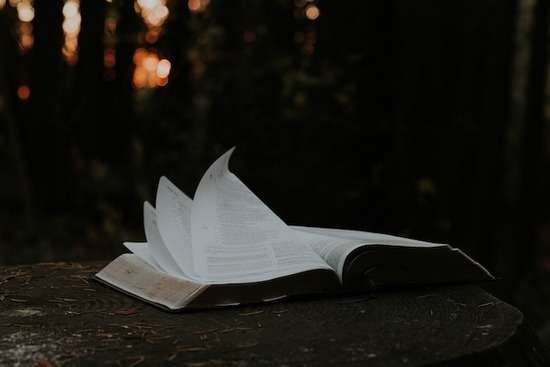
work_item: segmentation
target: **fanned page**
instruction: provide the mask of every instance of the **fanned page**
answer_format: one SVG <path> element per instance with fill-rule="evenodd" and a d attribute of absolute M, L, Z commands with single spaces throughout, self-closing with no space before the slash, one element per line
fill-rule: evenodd
<path fill-rule="evenodd" d="M 143 261 L 148 264 L 156 270 L 162 272 L 164 271 L 160 265 L 156 261 L 151 253 L 147 242 L 123 242 L 124 246 Z"/>
<path fill-rule="evenodd" d="M 186 276 L 192 279 L 201 280 L 196 272 L 193 257 L 191 234 L 191 212 L 193 204 L 192 200 L 165 177 L 161 177 L 158 186 L 156 200 L 157 225 L 163 241 L 176 263 Z"/>
<path fill-rule="evenodd" d="M 172 255 L 165 244 L 158 229 L 157 222 L 156 211 L 149 203 L 145 202 L 144 205 L 144 223 L 145 231 L 149 252 L 155 261 L 164 272 L 177 277 L 189 279 L 175 261 Z"/>
<path fill-rule="evenodd" d="M 233 148 L 217 160 L 206 172 L 198 186 L 193 202 L 191 221 L 192 246 L 196 270 L 202 278 L 218 283 L 233 283 L 261 281 L 314 269 L 331 269 L 320 256 L 308 246 L 296 232 L 292 230 L 237 178 L 227 167 Z"/>
<path fill-rule="evenodd" d="M 305 242 L 318 254 L 337 272 L 338 275 L 342 280 L 345 261 L 348 255 L 356 249 L 363 246 L 374 245 L 403 246 L 410 247 L 439 247 L 448 245 L 432 243 L 394 236 L 377 233 L 347 230 L 343 230 L 324 228 L 296 226 L 290 226 L 301 238 L 303 242 Z"/>

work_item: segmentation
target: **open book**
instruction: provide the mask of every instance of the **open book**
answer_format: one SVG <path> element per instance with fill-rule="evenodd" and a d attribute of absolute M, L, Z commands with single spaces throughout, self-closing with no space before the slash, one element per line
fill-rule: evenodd
<path fill-rule="evenodd" d="M 444 244 L 431 243 L 382 234 L 358 231 L 294 226 L 289 226 L 274 213 L 228 169 L 232 148 L 212 164 L 200 180 L 193 201 L 165 177 L 160 178 L 157 193 L 155 207 L 146 202 L 144 206 L 144 223 L 146 242 L 123 244 L 132 252 L 118 257 L 95 275 L 96 279 L 121 291 L 169 310 L 201 308 L 276 300 L 293 295 L 333 293 L 345 291 L 368 290 L 391 286 L 488 280 L 493 278 L 489 272 L 461 251 Z"/>

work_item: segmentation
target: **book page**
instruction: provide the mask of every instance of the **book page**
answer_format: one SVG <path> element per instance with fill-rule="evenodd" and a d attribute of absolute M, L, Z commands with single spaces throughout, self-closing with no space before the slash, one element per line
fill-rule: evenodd
<path fill-rule="evenodd" d="M 154 268 L 155 270 L 160 271 L 164 271 L 156 261 L 150 252 L 147 242 L 124 242 L 123 245 L 134 254 Z"/>
<path fill-rule="evenodd" d="M 356 249 L 363 246 L 374 245 L 402 246 L 413 247 L 436 247 L 445 245 L 420 241 L 394 236 L 376 233 L 346 230 L 341 230 L 311 227 L 291 226 L 305 242 L 335 270 L 340 278 L 342 279 L 345 261 L 348 255 Z"/>
<path fill-rule="evenodd" d="M 209 279 L 222 283 L 226 283 L 265 280 L 312 269 L 329 268 L 325 262 L 298 236 L 228 169 L 228 164 L 233 148 L 223 155 L 206 171 L 197 189 L 193 203 L 191 223 L 194 256 L 196 268 L 199 274 Z"/>
<path fill-rule="evenodd" d="M 347 255 L 357 248 L 365 245 L 365 242 L 360 240 L 346 239 L 339 237 L 326 236 L 305 231 L 296 231 L 297 235 L 333 269 L 334 269 L 340 278 L 342 280 L 343 268 Z"/>
<path fill-rule="evenodd" d="M 173 258 L 165 244 L 158 230 L 156 214 L 155 210 L 148 202 L 144 202 L 144 225 L 147 242 L 149 246 L 149 250 L 154 259 L 161 268 L 167 273 L 173 276 L 177 276 L 187 278 L 183 272 L 179 267 Z"/>
<path fill-rule="evenodd" d="M 164 176 L 159 181 L 156 199 L 156 211 L 158 228 L 163 241 L 173 258 L 183 272 L 191 278 L 198 278 L 195 269 L 193 258 L 193 254 L 191 236 L 191 213 L 193 201 Z"/>
<path fill-rule="evenodd" d="M 400 246 L 423 247 L 428 247 L 441 246 L 445 244 L 434 243 L 423 241 L 402 237 L 379 233 L 362 231 L 327 228 L 299 226 L 292 226 L 290 227 L 296 230 L 303 231 L 316 234 L 347 239 L 361 240 L 369 244 L 394 245 Z"/>

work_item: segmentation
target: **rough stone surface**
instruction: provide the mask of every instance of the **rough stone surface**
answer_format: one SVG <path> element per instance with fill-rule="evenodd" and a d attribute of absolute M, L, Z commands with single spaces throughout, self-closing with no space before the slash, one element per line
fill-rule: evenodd
<path fill-rule="evenodd" d="M 153 365 L 196 366 L 245 366 L 252 365 L 305 366 L 331 365 L 408 366 L 429 364 L 446 365 L 545 366 L 547 362 L 545 354 L 524 324 L 521 312 L 475 286 L 436 287 L 324 299 L 304 299 L 268 304 L 175 314 L 162 311 L 97 283 L 89 278 L 105 263 L 49 263 L 0 268 L 0 365 L 15 366 L 94 365 L 144 366 Z"/>

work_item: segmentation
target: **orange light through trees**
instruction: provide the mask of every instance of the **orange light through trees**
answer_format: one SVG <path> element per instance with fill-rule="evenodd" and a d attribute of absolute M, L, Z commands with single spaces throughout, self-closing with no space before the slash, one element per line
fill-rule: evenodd
<path fill-rule="evenodd" d="M 159 60 L 158 56 L 154 51 L 150 51 L 143 48 L 139 48 L 135 51 L 133 59 L 135 66 L 132 82 L 136 89 L 155 88 L 165 86 L 168 82 L 168 78 L 171 68 L 170 60 L 164 59 Z"/>
<path fill-rule="evenodd" d="M 78 58 L 78 36 L 80 31 L 81 19 L 79 4 L 79 0 L 66 0 L 62 10 L 64 18 L 62 26 L 64 33 L 64 44 L 62 50 L 63 55 L 67 63 L 71 65 L 75 64 Z"/>
<path fill-rule="evenodd" d="M 34 18 L 35 14 L 34 8 L 31 0 L 11 0 L 9 3 L 11 6 L 16 7 L 17 12 L 17 16 L 19 20 L 19 24 L 17 26 L 17 30 L 19 47 L 20 51 L 24 54 L 33 46 L 34 40 L 32 23 L 31 23 Z"/>

